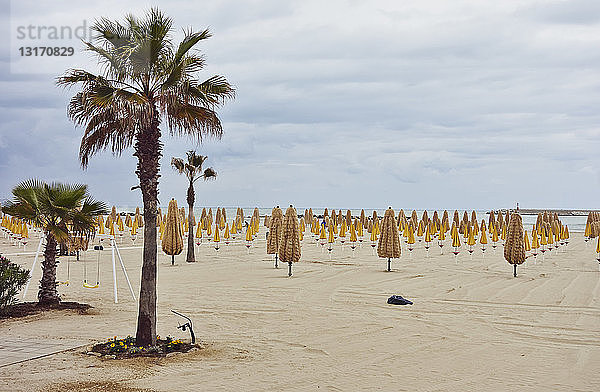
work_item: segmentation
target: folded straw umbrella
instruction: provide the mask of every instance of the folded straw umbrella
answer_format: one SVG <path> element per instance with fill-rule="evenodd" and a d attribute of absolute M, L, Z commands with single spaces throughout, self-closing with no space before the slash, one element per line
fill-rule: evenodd
<path fill-rule="evenodd" d="M 397 224 L 396 223 L 394 210 L 390 207 L 385 212 L 381 226 L 381 233 L 379 239 L 377 250 L 378 257 L 388 258 L 388 265 L 387 272 L 391 271 L 391 258 L 399 258 L 401 254 L 401 247 Z"/>
<path fill-rule="evenodd" d="M 112 207 L 110 216 L 111 216 L 113 222 L 115 222 L 117 218 L 117 213 L 116 206 L 113 205 Z"/>
<path fill-rule="evenodd" d="M 514 277 L 517 277 L 517 265 L 522 264 L 526 259 L 525 252 L 524 233 L 521 216 L 517 213 L 513 213 L 510 220 L 508 230 L 506 242 L 504 249 L 504 257 L 508 263 L 512 264 L 514 268 Z"/>
<path fill-rule="evenodd" d="M 286 211 L 282 227 L 281 241 L 278 251 L 282 262 L 287 262 L 289 267 L 288 277 L 292 277 L 292 263 L 298 262 L 301 257 L 301 247 L 299 237 L 299 225 L 296 211 L 291 204 Z"/>
<path fill-rule="evenodd" d="M 267 254 L 275 254 L 275 268 L 278 268 L 278 249 L 280 244 L 282 233 L 282 228 L 283 220 L 282 213 L 278 206 L 272 210 L 271 223 L 267 239 Z"/>
<path fill-rule="evenodd" d="M 162 250 L 168 255 L 172 255 L 172 265 L 174 265 L 174 256 L 180 254 L 183 249 L 183 238 L 181 230 L 181 226 L 178 221 L 178 216 L 179 212 L 177 207 L 177 203 L 175 199 L 171 199 L 169 203 L 162 243 Z M 136 221 L 134 221 L 133 226 L 136 227 Z"/>

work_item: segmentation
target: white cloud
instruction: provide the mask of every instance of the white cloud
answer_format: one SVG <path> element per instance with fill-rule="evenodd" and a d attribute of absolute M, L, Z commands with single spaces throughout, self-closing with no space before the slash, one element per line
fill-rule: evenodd
<path fill-rule="evenodd" d="M 162 7 L 178 27 L 211 28 L 214 36 L 200 46 L 209 61 L 204 77 L 217 73 L 226 75 L 238 88 L 238 97 L 221 111 L 225 134 L 222 141 L 207 140 L 199 149 L 219 173 L 217 181 L 198 185 L 198 202 L 209 205 L 281 205 L 346 207 L 447 208 L 505 208 L 520 199 L 522 206 L 595 207 L 600 186 L 599 160 L 600 132 L 597 103 L 600 99 L 599 46 L 600 28 L 595 1 L 405 1 L 255 1 L 249 2 L 217 1 L 199 5 L 192 2 L 172 1 Z M 77 160 L 78 138 L 81 134 L 65 119 L 66 103 L 71 93 L 54 88 L 51 75 L 29 77 L 8 73 L 5 66 L 0 75 L 0 84 L 5 92 L 0 100 L 0 200 L 14 183 L 31 175 L 89 182 L 98 196 L 116 204 L 140 204 L 139 193 L 128 191 L 135 182 L 135 161 L 129 152 L 114 160 L 108 152 L 93 159 L 87 172 L 80 171 Z M 133 1 L 110 1 L 97 6 L 74 1 L 72 8 L 46 3 L 30 7 L 22 0 L 10 16 L 15 19 L 23 6 L 38 19 L 48 15 L 62 21 L 66 16 L 75 22 L 103 15 L 116 18 L 127 10 L 140 15 L 150 4 Z M 197 146 L 193 141 L 166 137 L 159 196 L 164 203 L 171 197 L 185 199 L 185 181 L 167 166 L 171 158 Z M 75 65 L 89 67 L 92 61 Z"/>

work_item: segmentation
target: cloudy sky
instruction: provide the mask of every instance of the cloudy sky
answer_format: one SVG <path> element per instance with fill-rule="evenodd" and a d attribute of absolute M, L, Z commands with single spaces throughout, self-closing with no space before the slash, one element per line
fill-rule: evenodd
<path fill-rule="evenodd" d="M 96 197 L 118 205 L 142 205 L 139 192 L 128 190 L 136 184 L 135 161 L 128 150 L 120 158 L 104 152 L 93 158 L 87 171 L 80 170 L 77 154 L 82 132 L 66 119 L 66 104 L 74 92 L 56 88 L 53 79 L 68 67 L 98 68 L 76 39 L 54 40 L 51 45 L 74 46 L 77 55 L 62 59 L 19 56 L 19 47 L 44 44 L 42 39 L 18 37 L 19 26 L 88 26 L 101 16 L 117 19 L 129 12 L 139 15 L 156 4 L 175 21 L 177 39 L 181 28 L 210 29 L 215 36 L 199 45 L 208 62 L 200 78 L 222 73 L 236 87 L 238 96 L 219 111 L 226 132 L 221 141 L 207 140 L 199 147 L 193 140 L 171 138 L 163 127 L 165 148 L 161 172 L 160 199 L 164 203 L 172 197 L 184 202 L 186 182 L 169 167 L 170 158 L 192 148 L 209 157 L 208 163 L 220 173 L 217 181 L 197 185 L 198 204 L 214 206 L 264 206 L 295 204 L 300 207 L 367 208 L 487 208 L 512 207 L 517 200 L 522 207 L 598 208 L 600 185 L 600 2 L 596 0 L 515 0 L 297 1 L 268 0 L 191 2 L 187 1 L 150 2 L 122 0 L 90 5 L 80 1 L 2 1 L 2 42 L 0 57 L 0 200 L 9 198 L 11 186 L 28 177 L 87 183 Z"/>

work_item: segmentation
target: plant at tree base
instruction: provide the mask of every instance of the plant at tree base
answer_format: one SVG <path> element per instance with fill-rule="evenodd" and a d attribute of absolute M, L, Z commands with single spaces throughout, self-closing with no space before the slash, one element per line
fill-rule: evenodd
<path fill-rule="evenodd" d="M 202 169 L 202 165 L 207 158 L 207 156 L 197 155 L 195 151 L 189 151 L 186 153 L 187 157 L 187 161 L 185 161 L 181 158 L 172 158 L 171 163 L 174 169 L 178 171 L 179 174 L 185 174 L 189 182 L 187 193 L 188 213 L 188 244 L 186 262 L 195 262 L 194 245 L 194 238 L 193 209 L 195 201 L 195 194 L 194 185 L 195 181 L 201 178 L 205 180 L 215 179 L 217 174 L 212 168 Z"/>
<path fill-rule="evenodd" d="M 199 32 L 185 31 L 183 40 L 177 46 L 171 41 L 172 21 L 156 8 L 152 8 L 143 19 L 127 14 L 123 24 L 103 18 L 94 23 L 93 30 L 99 34 L 96 43 L 86 42 L 87 49 L 96 55 L 103 68 L 102 74 L 94 74 L 81 69 L 70 70 L 56 81 L 61 86 L 81 85 L 81 90 L 72 98 L 68 107 L 68 116 L 77 124 L 85 127 L 79 153 L 82 166 L 86 167 L 90 157 L 99 151 L 109 149 L 116 155 L 132 146 L 138 160 L 136 172 L 142 196 L 144 209 L 144 246 L 136 340 L 141 345 L 154 345 L 156 341 L 156 267 L 157 254 L 156 237 L 156 218 L 158 205 L 159 162 L 162 148 L 160 124 L 165 121 L 171 135 L 189 135 L 201 142 L 204 136 L 222 137 L 223 129 L 215 109 L 234 96 L 234 88 L 221 76 L 214 76 L 200 83 L 195 74 L 205 66 L 204 58 L 191 50 L 201 41 L 211 36 L 208 30 Z"/>

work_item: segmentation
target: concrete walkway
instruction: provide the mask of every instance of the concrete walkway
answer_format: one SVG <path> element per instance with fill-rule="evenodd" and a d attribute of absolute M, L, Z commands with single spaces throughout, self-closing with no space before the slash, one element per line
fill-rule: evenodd
<path fill-rule="evenodd" d="M 87 345 L 89 342 L 84 341 L 43 339 L 37 338 L 30 338 L 10 337 L 0 341 L 0 368 L 25 361 L 43 357 Z"/>

